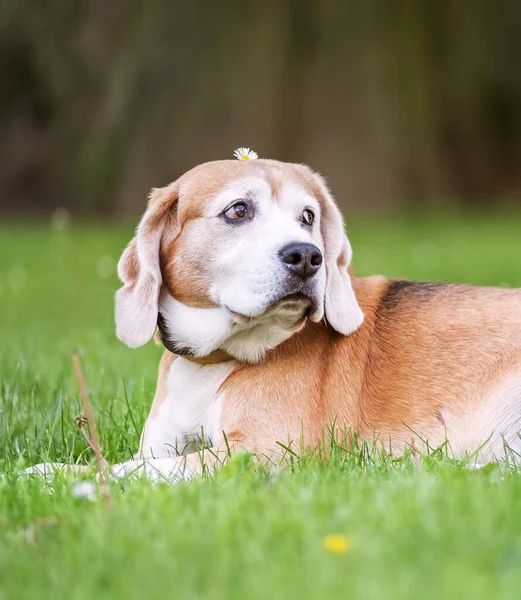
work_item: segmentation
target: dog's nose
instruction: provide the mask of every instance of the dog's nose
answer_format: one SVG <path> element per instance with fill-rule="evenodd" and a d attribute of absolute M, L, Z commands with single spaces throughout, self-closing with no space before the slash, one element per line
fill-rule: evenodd
<path fill-rule="evenodd" d="M 279 251 L 279 255 L 281 260 L 290 272 L 305 279 L 314 275 L 319 269 L 323 260 L 322 254 L 318 247 L 309 243 L 296 242 L 288 244 Z"/>

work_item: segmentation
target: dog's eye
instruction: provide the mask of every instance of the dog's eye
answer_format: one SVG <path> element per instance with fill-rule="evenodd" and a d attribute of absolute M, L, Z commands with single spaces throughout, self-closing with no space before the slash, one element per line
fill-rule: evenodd
<path fill-rule="evenodd" d="M 309 209 L 307 209 L 303 211 L 301 219 L 302 223 L 307 226 L 311 226 L 313 224 L 315 216 L 314 213 Z"/>
<path fill-rule="evenodd" d="M 248 210 L 246 204 L 242 202 L 237 202 L 226 210 L 224 214 L 228 219 L 233 220 L 241 219 L 246 216 Z"/>

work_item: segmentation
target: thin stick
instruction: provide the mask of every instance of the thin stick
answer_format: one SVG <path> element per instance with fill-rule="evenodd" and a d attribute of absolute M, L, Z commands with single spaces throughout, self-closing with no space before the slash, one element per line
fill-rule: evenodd
<path fill-rule="evenodd" d="M 96 453 L 97 449 L 94 443 L 90 438 L 87 432 L 86 427 L 88 427 L 88 421 L 86 417 L 82 414 L 77 416 L 76 416 L 74 420 L 76 425 L 78 426 L 85 440 L 91 449 Z M 105 466 L 108 466 L 108 463 L 102 454 L 102 456 Z"/>
<path fill-rule="evenodd" d="M 110 503 L 110 493 L 105 474 L 108 464 L 101 451 L 98 432 L 95 423 L 95 419 L 89 399 L 87 389 L 83 375 L 79 353 L 75 350 L 72 354 L 72 360 L 75 374 L 90 434 L 93 441 L 89 444 L 94 450 L 99 477 L 100 485 L 103 497 L 106 503 Z M 89 443 L 90 441 L 87 437 Z"/>

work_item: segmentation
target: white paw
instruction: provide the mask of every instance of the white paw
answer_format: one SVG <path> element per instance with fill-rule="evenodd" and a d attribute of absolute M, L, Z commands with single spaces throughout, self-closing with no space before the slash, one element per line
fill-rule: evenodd
<path fill-rule="evenodd" d="M 182 480 L 189 480 L 193 474 L 185 468 L 183 461 L 177 458 L 153 458 L 151 459 L 131 460 L 111 466 L 107 473 L 115 480 L 126 477 L 133 478 L 145 477 L 155 483 L 165 482 L 172 483 Z M 21 473 L 21 477 L 37 476 L 45 479 L 52 480 L 58 471 L 68 474 L 74 474 L 82 472 L 95 474 L 96 480 L 100 478 L 90 466 L 70 465 L 62 463 L 55 463 L 45 462 L 27 468 Z"/>
<path fill-rule="evenodd" d="M 51 481 L 59 471 L 60 472 L 66 475 L 74 475 L 80 473 L 92 474 L 94 472 L 91 466 L 84 465 L 78 465 L 62 463 L 58 463 L 44 462 L 24 469 L 19 475 L 23 477 L 28 477 L 34 475 Z"/>
<path fill-rule="evenodd" d="M 117 479 L 124 477 L 145 477 L 155 483 L 165 482 L 170 483 L 174 483 L 183 480 L 189 480 L 192 476 L 176 458 L 158 458 L 156 459 L 149 459 L 133 460 L 118 464 L 112 466 L 110 470 L 113 477 Z"/>
<path fill-rule="evenodd" d="M 40 477 L 47 478 L 53 478 L 56 471 L 64 469 L 67 465 L 60 463 L 55 463 L 45 462 L 26 468 L 22 473 L 22 475 L 36 475 Z"/>

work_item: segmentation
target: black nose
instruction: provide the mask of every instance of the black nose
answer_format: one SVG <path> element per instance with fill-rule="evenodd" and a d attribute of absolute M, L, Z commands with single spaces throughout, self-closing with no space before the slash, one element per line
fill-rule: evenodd
<path fill-rule="evenodd" d="M 319 269 L 323 260 L 322 253 L 314 244 L 297 242 L 288 244 L 279 251 L 279 255 L 282 261 L 290 272 L 303 278 L 304 279 L 313 276 Z"/>

